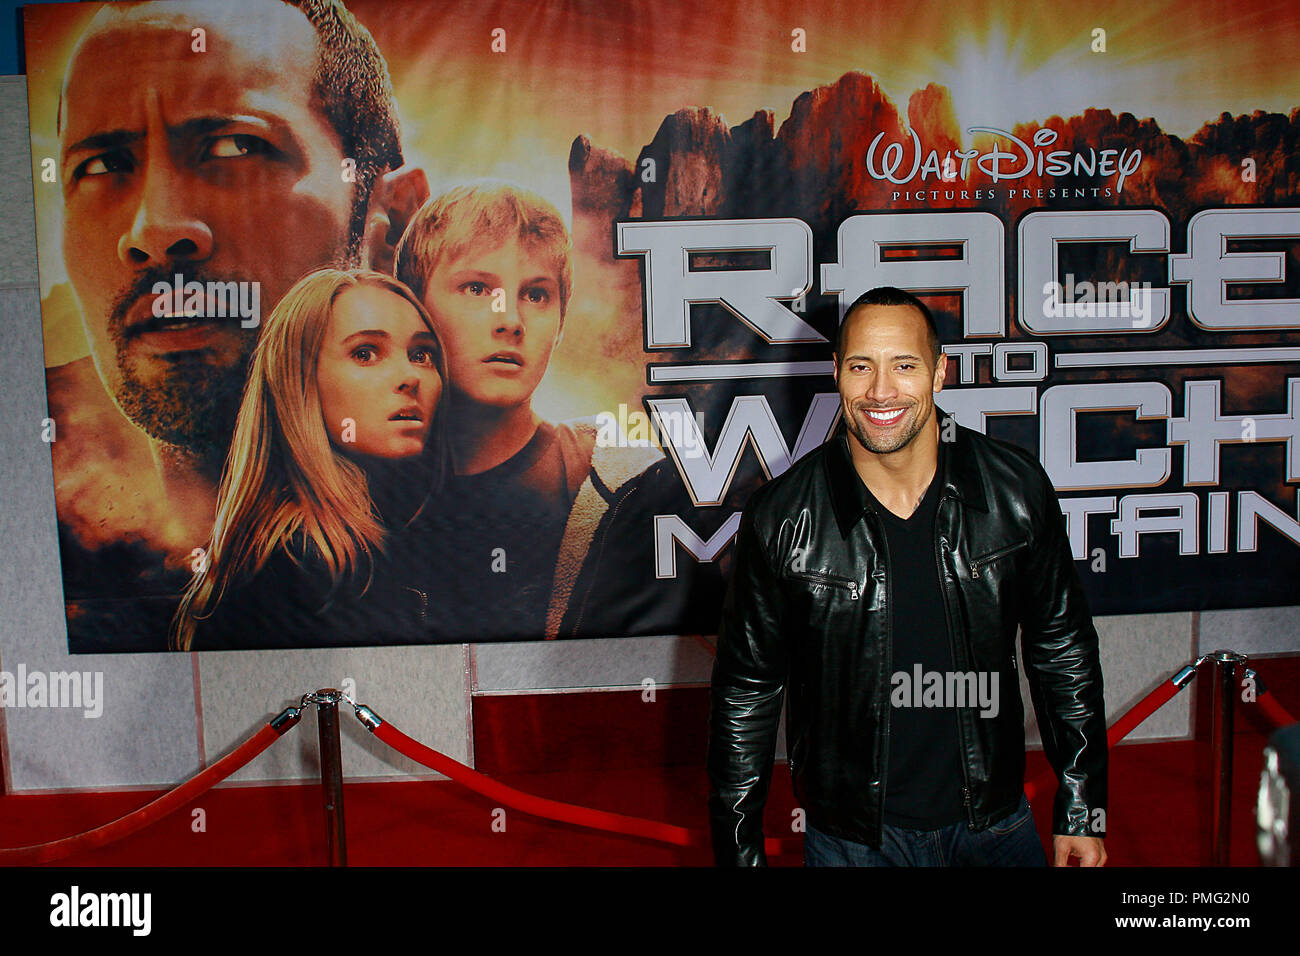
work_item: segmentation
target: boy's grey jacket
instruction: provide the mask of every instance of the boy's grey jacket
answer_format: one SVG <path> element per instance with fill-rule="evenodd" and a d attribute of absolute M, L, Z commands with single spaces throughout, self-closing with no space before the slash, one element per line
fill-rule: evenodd
<path fill-rule="evenodd" d="M 585 567 L 590 578 L 592 564 L 599 559 L 600 547 L 595 547 L 598 530 L 608 526 L 610 507 L 634 490 L 633 479 L 665 457 L 657 447 L 602 446 L 597 441 L 599 430 L 594 418 L 572 421 L 556 426 L 557 439 L 575 494 L 560 546 L 547 617 L 546 638 L 557 638 L 574 602 L 587 596 L 584 590 L 576 589 Z M 633 574 L 635 569 L 623 568 L 623 573 Z"/>

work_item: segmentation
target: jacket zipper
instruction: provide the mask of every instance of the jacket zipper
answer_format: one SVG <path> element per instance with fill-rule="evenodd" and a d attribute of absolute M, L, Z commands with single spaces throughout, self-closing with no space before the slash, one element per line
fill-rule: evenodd
<path fill-rule="evenodd" d="M 961 666 L 956 653 L 956 641 L 961 637 L 954 632 L 949 600 L 950 595 L 943 552 L 950 550 L 950 544 L 940 532 L 937 537 L 936 557 L 944 599 L 945 617 L 954 669 Z M 956 715 L 959 740 L 962 749 L 961 764 L 963 779 L 962 793 L 969 826 L 974 830 L 974 816 L 968 764 L 968 747 L 960 710 Z"/>
<path fill-rule="evenodd" d="M 981 569 L 991 564 L 999 558 L 1027 546 L 1028 541 L 1021 541 L 1012 545 L 1002 548 L 973 560 L 971 564 L 971 578 L 979 578 Z"/>
<path fill-rule="evenodd" d="M 882 672 L 887 686 L 892 672 L 892 635 L 893 629 L 892 578 L 888 564 L 888 541 L 882 520 L 875 516 L 880 541 L 885 545 L 883 557 L 880 548 L 876 548 L 877 555 L 883 558 L 882 567 L 886 587 L 885 604 L 887 623 L 883 645 L 884 667 Z M 877 819 L 876 838 L 879 840 L 883 831 L 885 808 L 888 790 L 888 774 L 891 722 L 891 705 L 882 706 L 884 728 L 881 737 L 879 811 Z M 884 700 L 890 701 L 889 689 L 886 685 Z"/>
<path fill-rule="evenodd" d="M 809 580 L 820 584 L 847 589 L 850 593 L 850 599 L 856 601 L 860 596 L 860 589 L 857 580 L 841 577 L 820 572 L 808 571 L 791 571 L 792 576 L 800 579 Z"/>

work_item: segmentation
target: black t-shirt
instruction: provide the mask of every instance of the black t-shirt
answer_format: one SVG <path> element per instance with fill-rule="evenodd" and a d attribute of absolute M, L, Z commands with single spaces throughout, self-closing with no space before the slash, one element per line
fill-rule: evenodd
<path fill-rule="evenodd" d="M 946 676 L 954 667 L 937 561 L 935 525 L 943 463 L 942 442 L 936 476 L 914 513 L 907 519 L 899 518 L 869 495 L 872 506 L 883 522 L 888 546 L 888 570 L 892 593 L 892 664 L 889 690 L 892 702 L 895 685 L 892 675 L 905 674 L 906 706 L 890 706 L 884 821 L 890 825 L 921 830 L 936 829 L 964 820 L 963 783 L 956 712 L 951 706 L 912 706 L 921 699 L 920 689 L 912 690 L 917 676 L 935 672 Z"/>
<path fill-rule="evenodd" d="M 428 569 L 431 598 L 444 632 L 466 642 L 535 639 L 543 635 L 559 549 L 573 500 L 564 460 L 554 427 L 543 422 L 526 446 L 502 464 L 479 474 L 452 477 L 425 519 L 418 519 L 444 567 Z"/>

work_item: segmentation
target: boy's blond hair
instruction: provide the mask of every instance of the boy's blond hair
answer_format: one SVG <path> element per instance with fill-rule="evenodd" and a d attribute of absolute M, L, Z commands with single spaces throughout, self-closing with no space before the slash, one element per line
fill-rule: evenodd
<path fill-rule="evenodd" d="M 552 267 L 559 291 L 561 321 L 566 313 L 571 291 L 571 235 L 555 207 L 541 196 L 513 183 L 497 180 L 480 180 L 455 187 L 426 202 L 412 217 L 396 249 L 395 274 L 424 301 L 429 278 L 442 260 L 459 258 L 475 247 L 494 248 L 515 237 L 533 254 L 545 258 Z"/>

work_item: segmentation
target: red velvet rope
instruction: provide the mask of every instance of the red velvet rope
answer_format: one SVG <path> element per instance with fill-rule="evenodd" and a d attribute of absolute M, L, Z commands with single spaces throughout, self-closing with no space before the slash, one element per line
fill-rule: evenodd
<path fill-rule="evenodd" d="M 1108 747 L 1112 747 L 1125 737 L 1153 713 L 1176 695 L 1181 688 L 1172 678 L 1163 682 L 1121 717 L 1108 729 L 1107 736 Z M 1048 770 L 1026 783 L 1025 788 L 1027 799 L 1031 802 L 1035 800 L 1040 789 L 1055 780 L 1054 771 Z"/>
<path fill-rule="evenodd" d="M 1108 746 L 1113 746 L 1129 734 L 1156 710 L 1175 696 L 1181 688 L 1171 678 L 1158 686 L 1110 727 L 1107 734 Z M 1267 689 L 1263 689 L 1256 699 L 1260 712 L 1280 728 L 1297 722 Z M 1028 798 L 1032 801 L 1041 787 L 1051 782 L 1054 777 L 1052 773 L 1046 772 L 1027 783 L 1025 789 Z"/>
<path fill-rule="evenodd" d="M 98 828 L 54 841 L 25 847 L 0 849 L 0 865 L 29 865 L 50 862 L 84 850 L 94 849 L 131 835 L 176 810 L 241 768 L 272 745 L 293 723 L 281 724 L 278 728 L 268 723 L 235 750 L 220 759 L 192 778 L 137 810 Z"/>
<path fill-rule="evenodd" d="M 538 797 L 499 783 L 457 761 L 422 744 L 406 735 L 386 721 L 372 730 L 375 736 L 409 758 L 436 771 L 494 801 L 530 814 L 576 825 L 646 838 L 678 846 L 693 846 L 707 843 L 702 833 L 656 821 L 598 810 Z"/>
<path fill-rule="evenodd" d="M 1265 690 L 1256 697 L 1256 702 L 1262 714 L 1266 717 L 1278 728 L 1296 723 L 1296 718 L 1289 713 L 1270 691 Z"/>
<path fill-rule="evenodd" d="M 1176 695 L 1181 688 L 1171 679 L 1162 683 L 1127 712 L 1108 729 L 1107 742 L 1109 747 L 1115 746 L 1153 713 Z"/>

